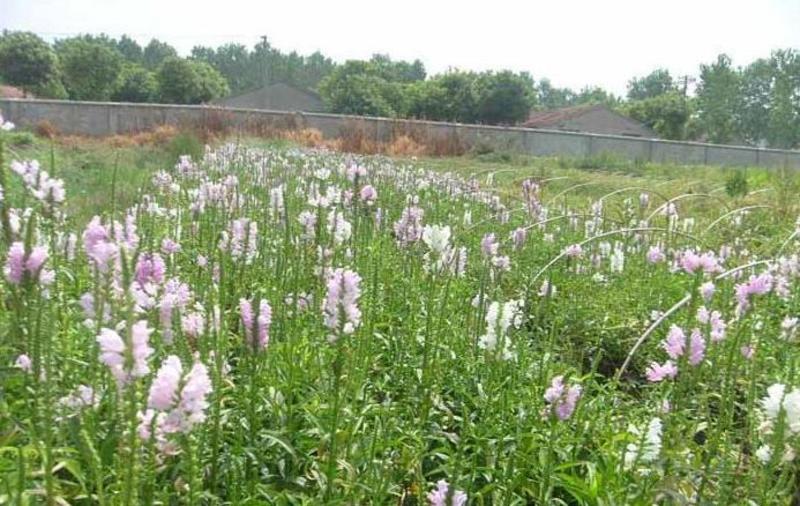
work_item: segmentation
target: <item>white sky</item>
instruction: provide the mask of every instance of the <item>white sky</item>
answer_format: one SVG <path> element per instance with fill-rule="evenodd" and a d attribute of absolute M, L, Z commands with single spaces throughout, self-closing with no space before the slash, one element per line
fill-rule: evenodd
<path fill-rule="evenodd" d="M 675 75 L 697 75 L 699 63 L 712 61 L 720 52 L 727 52 L 739 66 L 779 48 L 800 48 L 800 0 L 526 0 L 458 1 L 416 0 L 388 1 L 327 0 L 0 0 L 0 28 L 31 30 L 50 39 L 81 33 L 106 33 L 116 37 L 126 32 L 143 44 L 153 36 L 173 44 L 183 55 L 199 44 L 216 46 L 229 40 L 250 45 L 266 34 L 274 47 L 306 54 L 318 50 L 338 61 L 367 58 L 378 51 L 397 59 L 422 59 L 430 75 L 454 67 L 474 70 L 505 69 L 530 71 L 536 80 L 547 76 L 555 85 L 576 88 L 594 84 L 623 95 L 628 80 L 658 67 L 666 67 Z"/>

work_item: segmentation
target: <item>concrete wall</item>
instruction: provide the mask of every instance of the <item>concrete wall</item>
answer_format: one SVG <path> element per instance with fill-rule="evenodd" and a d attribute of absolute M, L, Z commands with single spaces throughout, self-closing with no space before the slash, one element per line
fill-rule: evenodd
<path fill-rule="evenodd" d="M 335 138 L 354 129 L 360 129 L 366 137 L 378 141 L 391 141 L 394 136 L 408 131 L 443 138 L 455 138 L 464 145 L 489 144 L 497 148 L 544 156 L 588 157 L 609 154 L 626 159 L 669 163 L 800 168 L 800 151 L 776 150 L 661 140 L 507 127 L 500 127 L 324 114 L 197 106 L 4 99 L 0 99 L 0 110 L 5 118 L 23 127 L 32 127 L 45 120 L 64 133 L 90 135 L 106 135 L 146 130 L 161 125 L 189 126 L 223 122 L 232 128 L 285 127 L 302 127 L 319 129 L 326 138 Z"/>

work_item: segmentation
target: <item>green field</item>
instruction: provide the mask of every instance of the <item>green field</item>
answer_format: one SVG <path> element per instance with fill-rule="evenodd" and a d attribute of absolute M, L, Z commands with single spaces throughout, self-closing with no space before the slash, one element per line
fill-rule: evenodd
<path fill-rule="evenodd" d="M 797 174 L 779 171 L 639 164 L 607 158 L 586 160 L 536 158 L 493 152 L 450 158 L 392 158 L 307 150 L 282 142 L 252 138 L 205 147 L 189 134 L 147 145 L 115 147 L 100 139 L 41 139 L 22 132 L 0 133 L 4 140 L 1 252 L 5 267 L 0 289 L 0 504 L 513 504 L 624 505 L 677 504 L 791 504 L 800 477 L 794 455 L 800 447 L 800 399 L 797 338 L 798 293 Z M 53 178 L 63 179 L 66 199 L 57 198 Z M 39 159 L 40 171 L 10 161 Z"/>

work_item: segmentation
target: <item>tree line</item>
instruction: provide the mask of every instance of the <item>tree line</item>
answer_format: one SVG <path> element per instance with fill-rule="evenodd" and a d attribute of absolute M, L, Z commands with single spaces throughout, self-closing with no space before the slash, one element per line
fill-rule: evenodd
<path fill-rule="evenodd" d="M 229 94 L 236 94 L 278 81 L 319 92 L 331 112 L 487 124 L 520 124 L 532 111 L 601 103 L 645 123 L 663 138 L 757 145 L 788 149 L 800 146 L 800 52 L 792 49 L 776 51 L 743 67 L 735 67 L 729 57 L 721 54 L 715 61 L 700 65 L 693 93 L 689 88 L 690 78 L 675 78 L 667 69 L 657 69 L 647 75 L 630 79 L 625 98 L 595 86 L 577 90 L 555 87 L 546 77 L 536 81 L 528 72 L 494 71 L 476 72 L 453 69 L 430 77 L 421 61 L 399 61 L 378 53 L 368 60 L 350 60 L 340 64 L 318 52 L 306 56 L 273 48 L 265 37 L 251 48 L 233 42 L 216 47 L 197 46 L 183 59 L 171 45 L 153 38 L 144 48 L 127 35 L 116 39 L 103 35 L 83 35 L 57 40 L 51 45 L 33 33 L 4 31 L 0 39 L 0 80 L 40 97 L 139 102 L 204 103 Z"/>

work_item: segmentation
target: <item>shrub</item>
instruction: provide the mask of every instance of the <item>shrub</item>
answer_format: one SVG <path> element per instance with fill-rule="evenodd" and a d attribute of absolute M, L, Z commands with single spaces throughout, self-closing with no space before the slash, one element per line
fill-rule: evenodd
<path fill-rule="evenodd" d="M 745 170 L 733 170 L 726 180 L 725 189 L 727 194 L 731 197 L 741 197 L 747 195 L 748 191 L 748 182 Z"/>

